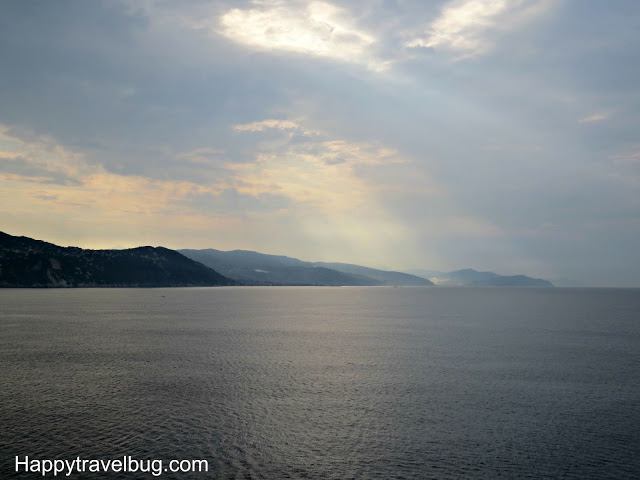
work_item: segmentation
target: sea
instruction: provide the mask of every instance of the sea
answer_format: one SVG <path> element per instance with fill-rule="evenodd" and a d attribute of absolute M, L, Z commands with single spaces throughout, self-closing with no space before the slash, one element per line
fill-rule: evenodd
<path fill-rule="evenodd" d="M 0 478 L 162 479 L 511 479 L 640 479 L 640 289 L 377 287 L 221 287 L 217 288 L 99 289 L 0 289 Z M 121 471 L 45 473 L 15 466 L 26 457 L 40 466 L 44 460 L 162 460 L 163 471 Z M 208 472 L 167 471 L 169 460 L 206 460 Z"/>

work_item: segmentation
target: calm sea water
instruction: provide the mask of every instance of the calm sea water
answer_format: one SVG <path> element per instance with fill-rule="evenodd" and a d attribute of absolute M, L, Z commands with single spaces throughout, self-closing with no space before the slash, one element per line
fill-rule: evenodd
<path fill-rule="evenodd" d="M 14 457 L 107 459 L 130 455 L 139 459 L 208 459 L 209 474 L 166 474 L 159 478 L 576 478 L 640 478 L 640 289 L 583 289 L 239 287 L 235 288 L 30 290 L 0 290 L 0 478 L 39 478 L 14 473 Z M 147 474 L 77 475 L 73 478 L 155 478 Z"/>

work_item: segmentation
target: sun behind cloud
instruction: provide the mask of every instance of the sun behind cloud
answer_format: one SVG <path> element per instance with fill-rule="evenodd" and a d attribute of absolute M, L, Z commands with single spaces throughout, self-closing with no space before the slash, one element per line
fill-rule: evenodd
<path fill-rule="evenodd" d="M 251 8 L 245 9 L 235 8 L 228 11 L 220 17 L 219 33 L 236 42 L 258 50 L 292 52 L 363 65 L 372 70 L 384 70 L 385 64 L 373 55 L 371 48 L 376 41 L 374 35 L 361 29 L 354 25 L 350 15 L 345 9 L 326 2 L 316 1 L 311 2 L 289 1 L 254 1 Z"/>

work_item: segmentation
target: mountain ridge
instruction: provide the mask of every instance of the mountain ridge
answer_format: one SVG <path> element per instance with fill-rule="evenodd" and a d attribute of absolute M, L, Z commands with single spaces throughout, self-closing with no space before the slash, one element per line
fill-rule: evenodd
<path fill-rule="evenodd" d="M 480 272 L 473 269 L 464 269 L 448 272 L 424 270 L 390 271 L 341 262 L 310 262 L 283 255 L 266 254 L 250 250 L 182 249 L 177 251 L 161 247 L 144 246 L 118 250 L 114 249 L 94 250 L 72 246 L 66 247 L 24 236 L 13 236 L 0 231 L 0 287 L 133 287 L 257 285 L 364 286 L 431 286 L 435 285 L 544 287 L 553 286 L 551 282 L 522 275 L 505 276 L 492 272 Z"/>
<path fill-rule="evenodd" d="M 210 249 L 180 249 L 179 252 L 188 257 L 241 282 L 256 285 L 315 285 L 346 286 L 433 286 L 432 282 L 426 279 L 401 272 L 392 272 L 349 264 L 320 262 L 309 262 L 286 256 L 266 254 L 248 250 L 238 250 L 224 251 L 208 248 Z"/>

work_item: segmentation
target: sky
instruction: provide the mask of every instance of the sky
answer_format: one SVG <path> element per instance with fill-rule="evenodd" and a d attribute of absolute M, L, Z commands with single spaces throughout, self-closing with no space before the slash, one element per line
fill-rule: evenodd
<path fill-rule="evenodd" d="M 0 0 L 0 231 L 83 248 L 124 248 L 145 245 L 186 248 L 246 249 L 316 261 L 339 261 L 389 269 L 451 270 L 469 268 L 552 279 L 567 278 L 592 286 L 640 286 L 640 3 L 635 0 L 352 0 L 337 2 L 298 0 L 202 1 L 40 1 Z"/>

